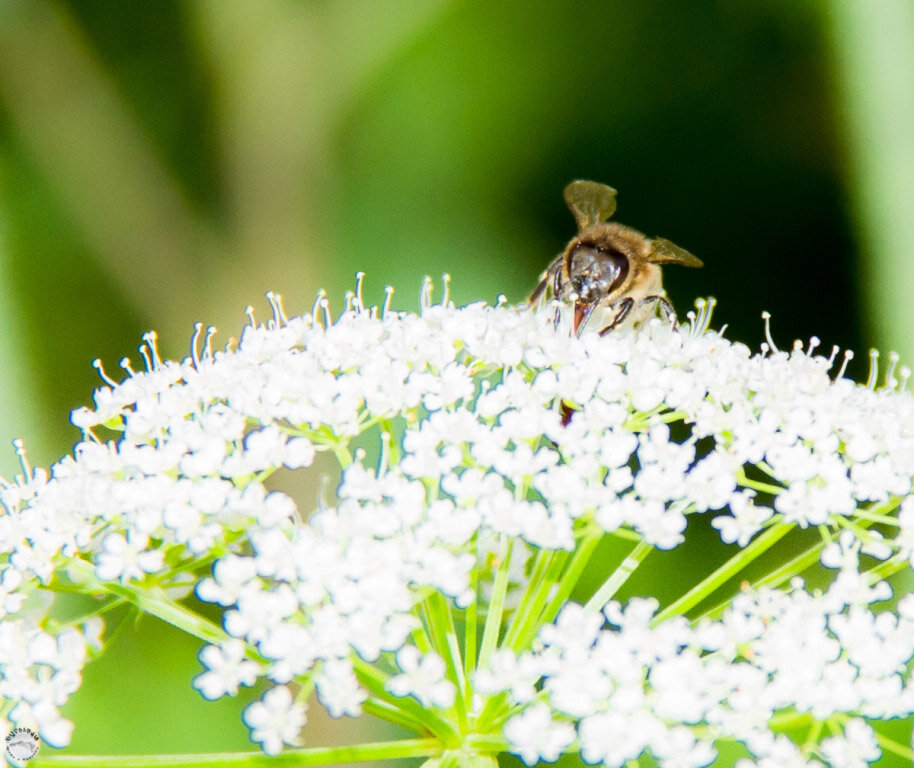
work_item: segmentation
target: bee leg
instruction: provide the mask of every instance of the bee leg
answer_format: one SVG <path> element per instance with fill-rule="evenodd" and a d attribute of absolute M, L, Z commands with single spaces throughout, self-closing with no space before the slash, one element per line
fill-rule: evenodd
<path fill-rule="evenodd" d="M 545 291 L 549 287 L 550 279 L 553 283 L 553 291 L 555 288 L 555 284 L 562 262 L 562 257 L 560 256 L 553 261 L 542 275 L 541 280 L 528 299 L 528 304 L 532 306 L 536 305 L 543 296 Z"/>
<path fill-rule="evenodd" d="M 659 308 L 665 320 L 670 323 L 674 329 L 678 328 L 678 319 L 672 305 L 667 298 L 658 295 L 646 297 L 643 301 L 644 303 L 649 302 L 653 302 L 657 305 L 655 309 Z"/>
<path fill-rule="evenodd" d="M 536 305 L 542 297 L 549 282 L 548 273 L 539 283 L 527 300 L 528 305 L 532 307 Z"/>
<path fill-rule="evenodd" d="M 610 324 L 600 331 L 600 336 L 605 335 L 616 328 L 619 327 L 631 311 L 634 305 L 634 299 L 630 297 L 623 299 L 620 304 L 620 308 L 613 320 Z"/>

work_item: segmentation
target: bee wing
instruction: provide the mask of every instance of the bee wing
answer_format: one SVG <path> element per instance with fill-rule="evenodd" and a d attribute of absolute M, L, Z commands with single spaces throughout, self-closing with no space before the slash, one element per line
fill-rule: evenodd
<path fill-rule="evenodd" d="M 589 227 L 608 220 L 616 210 L 616 190 L 606 185 L 597 182 L 582 180 L 576 180 L 568 184 L 564 190 L 564 199 L 572 212 L 578 225 L 579 231 L 583 231 Z"/>
<path fill-rule="evenodd" d="M 648 262 L 658 264 L 678 264 L 689 267 L 703 267 L 703 262 L 692 254 L 669 241 L 662 238 L 654 238 L 651 242 L 651 249 L 647 259 Z"/>

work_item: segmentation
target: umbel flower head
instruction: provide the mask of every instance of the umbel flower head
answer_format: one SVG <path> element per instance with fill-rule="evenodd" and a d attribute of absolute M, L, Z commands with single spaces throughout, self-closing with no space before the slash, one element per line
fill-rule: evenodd
<path fill-rule="evenodd" d="M 0 689 L 6 717 L 58 747 L 69 742 L 71 728 L 58 709 L 79 686 L 81 667 L 100 646 L 101 619 L 65 624 L 49 619 L 47 595 L 57 588 L 132 604 L 204 640 L 195 687 L 211 700 L 266 679 L 269 690 L 243 714 L 252 737 L 269 756 L 293 748 L 302 765 L 378 757 L 428 757 L 437 765 L 490 765 L 501 751 L 515 753 L 528 765 L 576 751 L 586 763 L 628 767 L 647 754 L 665 768 L 709 765 L 724 747 L 738 766 L 864 766 L 888 751 L 910 758 L 910 747 L 879 733 L 872 725 L 913 714 L 914 596 L 895 597 L 889 579 L 909 578 L 914 556 L 914 402 L 893 360 L 883 386 L 854 384 L 810 343 L 781 352 L 770 338 L 758 354 L 710 329 L 708 304 L 678 330 L 657 321 L 641 330 L 574 336 L 553 315 L 505 306 L 436 304 L 426 283 L 417 315 L 364 307 L 358 291 L 334 321 L 322 296 L 311 314 L 287 319 L 276 296 L 270 322 L 245 326 L 239 342 L 217 351 L 198 328 L 188 360 L 162 361 L 150 334 L 143 349 L 147 367 L 96 391 L 94 408 L 72 414 L 85 439 L 48 473 L 30 468 L 0 491 L 5 513 L 0 519 Z M 407 742 L 315 752 L 299 747 L 311 694 L 334 717 L 374 714 L 421 736 Z M 276 474 L 311 471 L 317 453 L 334 455 L 342 471 L 336 493 L 296 499 L 272 486 Z M 719 538 L 717 549 L 697 559 L 681 556 L 693 536 Z M 199 600 L 221 608 L 221 624 L 198 614 Z"/>

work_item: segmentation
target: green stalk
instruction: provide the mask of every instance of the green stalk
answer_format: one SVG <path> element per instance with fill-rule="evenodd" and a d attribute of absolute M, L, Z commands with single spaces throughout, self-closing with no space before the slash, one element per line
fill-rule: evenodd
<path fill-rule="evenodd" d="M 168 598 L 162 588 L 99 581 L 95 576 L 93 565 L 83 560 L 75 558 L 67 564 L 67 573 L 71 579 L 95 593 L 111 593 L 127 601 L 143 611 L 152 615 L 205 642 L 218 645 L 229 639 L 228 635 L 217 625 L 186 607 Z"/>
<path fill-rule="evenodd" d="M 258 752 L 163 755 L 102 756 L 90 755 L 57 756 L 39 757 L 29 763 L 34 768 L 195 768 L 202 766 L 219 766 L 223 768 L 296 768 L 300 766 L 316 766 L 395 759 L 430 757 L 442 754 L 441 744 L 434 739 L 413 739 L 389 742 L 380 742 L 341 747 L 327 747 L 285 750 L 279 755 L 271 757 Z"/>
<path fill-rule="evenodd" d="M 477 640 L 478 614 L 478 568 L 473 568 L 471 572 L 471 588 L 474 596 L 472 601 L 465 611 L 464 640 L 464 675 L 465 685 L 464 700 L 468 702 L 472 700 L 472 678 L 476 668 Z"/>
<path fill-rule="evenodd" d="M 436 651 L 445 662 L 448 678 L 454 685 L 457 692 L 456 699 L 451 711 L 458 721 L 461 733 L 467 730 L 467 703 L 464 697 L 466 687 L 463 675 L 463 664 L 452 614 L 444 596 L 440 592 L 434 591 L 426 599 L 424 603 L 431 636 Z"/>
<path fill-rule="evenodd" d="M 543 607 L 568 558 L 568 553 L 563 551 L 551 551 L 541 550 L 537 557 L 537 561 L 520 604 L 514 614 L 502 642 L 503 646 L 519 652 L 524 646 L 524 639 L 530 636 L 531 628 L 534 636 L 540 625 L 539 618 Z"/>
<path fill-rule="evenodd" d="M 409 718 L 420 724 L 422 728 L 436 736 L 442 745 L 451 746 L 459 743 L 459 738 L 454 726 L 434 712 L 424 707 L 419 701 L 412 697 L 395 697 L 387 691 L 384 684 L 389 677 L 371 664 L 356 657 L 353 662 L 354 670 L 358 680 L 375 698 L 393 708 L 400 710 Z"/>
<path fill-rule="evenodd" d="M 653 551 L 653 546 L 642 540 L 633 548 L 620 564 L 588 601 L 584 606 L 585 610 L 594 611 L 600 611 L 616 592 L 628 579 L 649 554 Z"/>
<path fill-rule="evenodd" d="M 738 551 L 735 555 L 678 599 L 657 614 L 651 625 L 656 626 L 671 617 L 684 614 L 711 594 L 719 587 L 737 574 L 766 551 L 795 527 L 796 523 L 785 523 L 781 522 L 772 526 L 758 536 L 746 547 Z"/>
<path fill-rule="evenodd" d="M 558 583 L 558 588 L 543 610 L 540 617 L 539 626 L 543 625 L 554 620 L 561 608 L 565 604 L 574 588 L 577 584 L 593 553 L 604 535 L 604 531 L 594 523 L 589 523 L 576 547 L 566 571 Z M 533 638 L 523 638 L 525 643 L 529 643 Z"/>
<path fill-rule="evenodd" d="M 491 601 L 487 612 L 480 652 L 478 666 L 484 669 L 488 664 L 489 659 L 497 644 L 501 628 L 508 583 L 508 572 L 513 542 L 502 535 L 500 542 L 497 569 L 495 576 Z"/>

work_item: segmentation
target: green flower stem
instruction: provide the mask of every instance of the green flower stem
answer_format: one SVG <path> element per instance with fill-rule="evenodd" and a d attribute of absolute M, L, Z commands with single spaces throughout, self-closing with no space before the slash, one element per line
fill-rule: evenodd
<path fill-rule="evenodd" d="M 751 479 L 746 474 L 744 469 L 740 468 L 736 473 L 737 481 L 741 486 L 763 493 L 774 495 L 778 495 L 784 491 L 784 487 Z M 760 462 L 756 467 L 764 468 Z"/>
<path fill-rule="evenodd" d="M 899 756 L 909 763 L 914 763 L 914 749 L 905 744 L 900 743 L 880 733 L 874 728 L 875 737 L 877 742 L 882 750 Z"/>
<path fill-rule="evenodd" d="M 481 669 L 487 667 L 489 659 L 497 644 L 501 628 L 507 590 L 512 543 L 507 537 L 501 536 L 500 541 L 497 568 L 495 576 L 492 595 L 486 617 L 478 664 Z"/>
<path fill-rule="evenodd" d="M 681 597 L 658 613 L 652 623 L 653 627 L 672 617 L 684 614 L 711 594 L 719 587 L 737 574 L 750 563 L 756 559 L 793 529 L 797 524 L 780 522 L 773 525 L 759 535 L 747 546 L 739 551 L 732 557 Z"/>
<path fill-rule="evenodd" d="M 388 677 L 371 664 L 356 657 L 353 661 L 354 671 L 360 683 L 379 701 L 397 710 L 420 726 L 418 730 L 426 730 L 436 736 L 444 746 L 452 746 L 459 743 L 459 737 L 453 725 L 426 708 L 412 697 L 395 697 L 387 691 L 384 685 Z M 381 716 L 377 711 L 376 716 Z"/>
<path fill-rule="evenodd" d="M 503 646 L 516 652 L 525 647 L 524 639 L 537 632 L 541 624 L 540 618 L 542 609 L 568 558 L 568 553 L 564 551 L 556 551 L 540 550 L 535 566 L 520 604 L 514 614 L 502 642 Z"/>
<path fill-rule="evenodd" d="M 471 701 L 473 693 L 472 688 L 472 678 L 476 668 L 478 613 L 478 585 L 479 568 L 473 568 L 471 572 L 471 580 L 470 587 L 475 597 L 465 611 L 464 640 L 464 678 L 465 682 L 464 701 Z"/>
<path fill-rule="evenodd" d="M 389 742 L 382 742 L 340 747 L 297 749 L 286 749 L 280 755 L 269 757 L 260 752 L 187 754 L 175 755 L 138 755 L 116 756 L 74 755 L 39 757 L 28 764 L 34 768 L 195 768 L 201 766 L 219 766 L 223 768 L 296 768 L 300 766 L 318 766 L 395 759 L 431 757 L 442 754 L 441 744 L 434 739 L 414 739 Z"/>
<path fill-rule="evenodd" d="M 424 724 L 397 707 L 374 698 L 369 698 L 361 704 L 363 712 L 385 722 L 415 733 L 425 733 L 427 729 Z"/>
<path fill-rule="evenodd" d="M 191 635 L 211 644 L 221 644 L 230 638 L 218 625 L 182 605 L 168 598 L 163 589 L 156 587 L 101 582 L 96 578 L 93 565 L 81 559 L 75 558 L 67 564 L 67 573 L 71 579 L 96 594 L 108 592 L 128 601 L 139 609 L 160 619 Z"/>
<path fill-rule="evenodd" d="M 872 577 L 873 582 L 887 579 L 897 573 L 910 567 L 909 561 L 904 557 L 897 555 L 865 572 Z"/>
<path fill-rule="evenodd" d="M 774 588 L 788 581 L 795 576 L 818 563 L 821 551 L 827 544 L 823 541 L 812 546 L 802 553 L 762 577 L 751 583 L 750 588 L 754 590 L 765 588 Z M 699 615 L 696 620 L 703 618 L 719 620 L 732 604 L 732 599 L 727 599 L 716 606 Z"/>
<path fill-rule="evenodd" d="M 467 707 L 464 695 L 466 684 L 463 674 L 463 665 L 456 630 L 450 609 L 443 595 L 436 591 L 430 594 L 423 603 L 432 641 L 436 651 L 445 662 L 448 678 L 454 685 L 457 691 L 456 698 L 452 711 L 458 721 L 461 732 L 465 732 L 467 724 Z"/>
<path fill-rule="evenodd" d="M 653 550 L 653 546 L 642 540 L 633 548 L 609 577 L 598 589 L 585 605 L 585 610 L 594 611 L 600 611 L 604 606 Z"/>
<path fill-rule="evenodd" d="M 593 553 L 604 535 L 604 531 L 591 521 L 584 529 L 565 572 L 558 583 L 558 587 L 541 614 L 539 626 L 553 621 L 577 584 Z M 522 643 L 529 644 L 534 637 L 529 635 L 520 639 Z"/>

